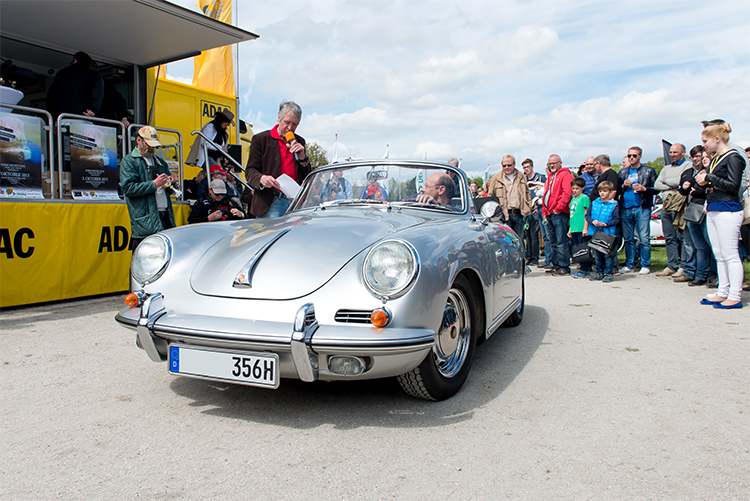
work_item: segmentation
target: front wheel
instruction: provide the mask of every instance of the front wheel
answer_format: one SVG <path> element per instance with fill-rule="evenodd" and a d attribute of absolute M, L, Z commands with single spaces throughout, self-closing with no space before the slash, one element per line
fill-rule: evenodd
<path fill-rule="evenodd" d="M 449 291 L 440 327 L 437 333 L 434 347 L 417 368 L 398 377 L 398 381 L 405 392 L 415 397 L 430 400 L 444 400 L 456 394 L 462 386 L 471 368 L 477 339 L 476 330 L 479 324 L 475 302 L 469 281 L 462 274 L 456 280 Z"/>

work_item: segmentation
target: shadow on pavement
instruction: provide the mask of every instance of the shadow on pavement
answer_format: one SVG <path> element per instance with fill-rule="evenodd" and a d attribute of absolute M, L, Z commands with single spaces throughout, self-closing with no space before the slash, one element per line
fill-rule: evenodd
<path fill-rule="evenodd" d="M 394 378 L 359 382 L 326 382 L 306 383 L 296 380 L 283 379 L 277 391 L 238 385 L 218 383 L 182 377 L 175 378 L 169 386 L 176 394 L 192 400 L 191 407 L 204 408 L 203 413 L 229 418 L 302 429 L 331 425 L 338 429 L 353 429 L 365 426 L 402 428 L 408 427 L 443 426 L 471 419 L 475 410 L 489 403 L 501 394 L 524 369 L 542 342 L 549 325 L 549 316 L 545 309 L 527 304 L 523 322 L 519 327 L 499 330 L 476 350 L 475 360 L 467 381 L 458 394 L 444 402 L 431 402 L 412 398 L 403 392 Z"/>
<path fill-rule="evenodd" d="M 43 322 L 52 322 L 68 320 L 87 316 L 95 313 L 119 311 L 125 307 L 123 300 L 126 293 L 119 293 L 95 298 L 87 298 L 35 305 L 10 308 L 3 308 L 0 312 L 3 330 L 13 330 L 26 329 Z"/>

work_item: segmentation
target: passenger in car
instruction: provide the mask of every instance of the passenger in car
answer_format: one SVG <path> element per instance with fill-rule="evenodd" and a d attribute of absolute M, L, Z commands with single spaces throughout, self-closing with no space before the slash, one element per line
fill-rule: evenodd
<path fill-rule="evenodd" d="M 340 170 L 334 170 L 329 180 L 325 184 L 321 196 L 322 201 L 341 200 L 353 199 L 352 185 L 350 181 L 343 177 L 343 170 L 339 169 Z"/>
<path fill-rule="evenodd" d="M 388 193 L 386 189 L 378 183 L 378 178 L 377 173 L 369 173 L 367 184 L 361 193 L 360 198 L 365 199 L 384 200 L 388 200 Z"/>

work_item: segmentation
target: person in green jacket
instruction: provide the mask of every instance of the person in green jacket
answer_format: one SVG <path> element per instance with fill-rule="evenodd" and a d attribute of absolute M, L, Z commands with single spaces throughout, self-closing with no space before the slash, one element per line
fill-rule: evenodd
<path fill-rule="evenodd" d="M 171 201 L 167 191 L 172 180 L 168 166 L 164 160 L 154 155 L 156 147 L 161 146 L 156 130 L 152 127 L 146 126 L 139 129 L 136 138 L 136 148 L 122 160 L 120 167 L 120 183 L 128 208 L 131 224 L 130 250 L 134 250 L 140 242 L 148 236 L 176 226 Z"/>

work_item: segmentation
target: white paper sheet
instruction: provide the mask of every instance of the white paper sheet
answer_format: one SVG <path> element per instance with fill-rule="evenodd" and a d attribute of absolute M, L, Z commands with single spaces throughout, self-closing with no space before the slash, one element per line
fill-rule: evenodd
<path fill-rule="evenodd" d="M 292 178 L 285 174 L 283 174 L 276 179 L 280 185 L 282 193 L 289 198 L 294 198 L 297 194 L 301 186 L 295 182 Z"/>

